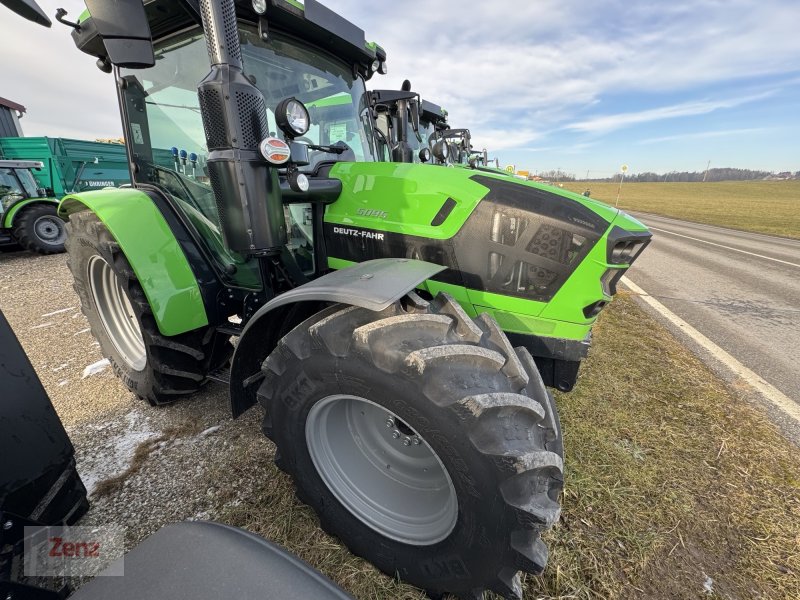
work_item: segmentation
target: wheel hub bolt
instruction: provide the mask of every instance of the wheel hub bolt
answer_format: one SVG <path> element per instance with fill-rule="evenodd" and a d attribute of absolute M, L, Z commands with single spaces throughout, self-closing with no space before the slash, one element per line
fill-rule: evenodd
<path fill-rule="evenodd" d="M 413 444 L 416 445 L 420 445 L 421 443 L 421 441 L 419 437 L 415 436 L 412 439 Z"/>
<path fill-rule="evenodd" d="M 401 433 L 397 430 L 394 430 L 392 434 L 392 436 L 394 439 L 398 439 L 401 437 Z"/>
<path fill-rule="evenodd" d="M 406 436 L 403 440 L 403 445 L 406 446 L 410 446 L 411 444 L 411 438 L 407 437 Z"/>
<path fill-rule="evenodd" d="M 389 428 L 393 428 L 395 424 L 394 419 L 390 417 L 390 418 L 387 419 L 386 423 L 386 427 Z"/>

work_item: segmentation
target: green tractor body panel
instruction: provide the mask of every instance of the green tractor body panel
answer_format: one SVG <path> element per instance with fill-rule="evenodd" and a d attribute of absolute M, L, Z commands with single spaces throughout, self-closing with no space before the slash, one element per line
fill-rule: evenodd
<path fill-rule="evenodd" d="M 452 295 L 470 315 L 490 313 L 506 332 L 580 342 L 586 339 L 600 309 L 611 300 L 614 291 L 607 282 L 618 280 L 630 263 L 609 263 L 609 235 L 612 230 L 638 237 L 645 245 L 649 234 L 642 224 L 612 207 L 565 190 L 481 170 L 398 163 L 339 163 L 332 168 L 330 176 L 342 180 L 342 196 L 325 210 L 325 235 L 330 267 L 341 268 L 363 260 L 402 255 L 445 265 L 451 268 L 428 281 L 422 286 L 433 295 L 442 290 Z"/>
<path fill-rule="evenodd" d="M 67 195 L 63 198 L 59 206 L 59 215 L 68 221 L 70 214 L 88 209 L 94 212 L 108 228 L 132 266 L 152 309 L 160 332 L 166 336 L 172 336 L 206 326 L 208 320 L 197 280 L 178 241 L 161 213 L 150 198 L 142 192 L 135 189 L 111 189 Z"/>
<path fill-rule="evenodd" d="M 13 227 L 15 217 L 21 210 L 30 205 L 40 203 L 58 204 L 58 200 L 51 198 L 46 198 L 30 198 L 22 200 L 14 204 L 3 215 L 1 206 L 0 208 L 0 216 L 2 216 L 2 221 L 0 221 L 0 229 L 9 229 Z"/>

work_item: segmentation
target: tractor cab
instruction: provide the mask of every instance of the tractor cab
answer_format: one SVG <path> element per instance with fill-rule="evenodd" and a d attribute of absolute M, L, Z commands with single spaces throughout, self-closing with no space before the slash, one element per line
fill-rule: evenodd
<path fill-rule="evenodd" d="M 39 187 L 31 171 L 43 168 L 43 163 L 38 161 L 0 160 L 0 217 L 18 202 L 26 199 L 47 197 L 47 190 Z"/>
<path fill-rule="evenodd" d="M 471 142 L 471 133 L 469 129 L 451 129 L 440 129 L 435 132 L 431 139 L 431 143 L 441 143 L 447 146 L 448 150 L 448 162 L 451 164 L 460 164 L 464 165 L 475 164 L 470 162 L 470 158 L 475 154 Z"/>
<path fill-rule="evenodd" d="M 322 269 L 314 250 L 313 224 L 321 221 L 324 205 L 337 197 L 339 186 L 327 176 L 332 165 L 344 161 L 377 161 L 376 145 L 365 82 L 386 68 L 386 53 L 380 46 L 366 42 L 363 31 L 313 0 L 300 7 L 291 1 L 271 0 L 261 15 L 250 2 L 236 2 L 233 23 L 240 51 L 217 59 L 232 60 L 240 69 L 241 85 L 225 94 L 212 84 L 198 94 L 198 85 L 209 72 L 209 57 L 200 3 L 189 1 L 153 0 L 145 2 L 146 25 L 152 35 L 152 66 L 142 68 L 143 56 L 134 57 L 134 64 L 116 69 L 135 186 L 151 185 L 162 191 L 181 218 L 187 220 L 223 282 L 251 290 L 260 287 L 260 273 L 250 250 L 280 251 L 281 229 L 286 229 L 288 247 L 303 274 L 310 276 Z M 230 155 L 249 151 L 247 164 L 263 174 L 269 185 L 260 185 L 258 206 L 250 202 L 250 212 L 243 210 L 239 196 L 232 196 L 230 205 L 220 201 L 222 189 L 255 188 L 251 175 L 244 181 L 233 181 Z M 82 15 L 71 34 L 80 50 L 99 57 L 98 66 L 108 70 L 111 51 L 107 33 L 97 30 L 100 23 L 89 10 Z M 277 149 L 270 157 L 285 158 L 266 166 L 259 145 L 270 138 Z M 256 239 L 243 233 L 260 229 Z M 225 131 L 235 124 L 239 132 Z M 244 220 L 258 221 L 247 227 Z M 216 150 L 216 161 L 209 155 Z"/>
<path fill-rule="evenodd" d="M 437 144 L 435 133 L 447 128 L 447 113 L 439 106 L 420 98 L 419 94 L 410 91 L 410 83 L 405 81 L 402 90 L 376 90 L 369 93 L 373 117 L 375 124 L 376 146 L 379 159 L 388 162 L 447 164 L 448 148 L 445 143 Z"/>

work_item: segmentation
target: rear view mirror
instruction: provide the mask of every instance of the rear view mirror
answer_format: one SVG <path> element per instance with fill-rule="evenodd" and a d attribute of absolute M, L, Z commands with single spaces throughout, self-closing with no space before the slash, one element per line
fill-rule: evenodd
<path fill-rule="evenodd" d="M 55 18 L 60 22 L 73 28 L 72 37 L 79 50 L 98 58 L 97 65 L 102 71 L 110 73 L 113 65 L 131 69 L 148 68 L 155 64 L 154 53 L 149 25 L 144 5 L 141 0 L 86 0 L 87 16 L 78 22 L 66 21 L 67 10 L 59 8 Z M 0 0 L 1 1 L 19 1 L 21 0 Z"/>
<path fill-rule="evenodd" d="M 125 68 L 145 68 L 153 66 L 155 62 L 150 29 L 143 2 L 139 0 L 86 0 L 86 5 L 91 18 L 91 26 L 87 22 L 87 27 L 94 27 L 96 34 L 102 38 L 108 60 L 111 64 Z"/>
<path fill-rule="evenodd" d="M 4 5 L 11 10 L 21 16 L 36 23 L 47 27 L 51 27 L 51 21 L 34 0 L 0 0 L 0 4 Z"/>

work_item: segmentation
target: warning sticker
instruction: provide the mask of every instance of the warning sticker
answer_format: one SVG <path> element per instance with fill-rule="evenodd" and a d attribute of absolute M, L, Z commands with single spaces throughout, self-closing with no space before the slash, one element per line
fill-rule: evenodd
<path fill-rule="evenodd" d="M 143 145 L 144 143 L 141 127 L 141 125 L 136 123 L 131 123 L 131 129 L 132 131 L 134 144 Z"/>
<path fill-rule="evenodd" d="M 347 132 L 347 125 L 344 121 L 340 123 L 331 123 L 329 127 L 329 132 L 330 144 L 334 144 L 339 141 L 346 142 Z"/>

